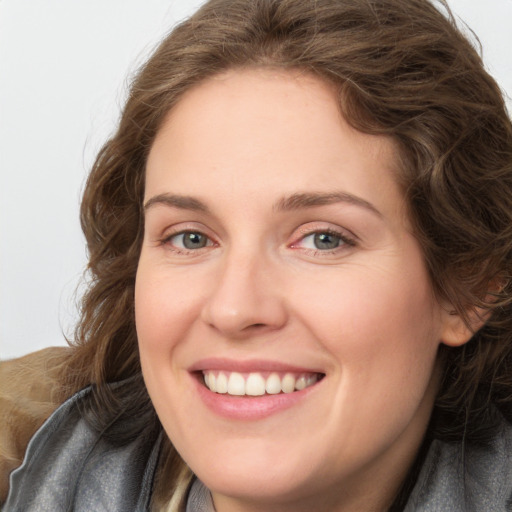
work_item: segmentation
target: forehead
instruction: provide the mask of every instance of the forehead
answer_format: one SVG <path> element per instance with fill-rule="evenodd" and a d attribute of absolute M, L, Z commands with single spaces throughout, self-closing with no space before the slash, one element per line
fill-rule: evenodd
<path fill-rule="evenodd" d="M 387 137 L 364 134 L 349 126 L 340 112 L 339 101 L 334 86 L 305 72 L 259 68 L 255 69 L 232 70 L 204 81 L 187 92 L 169 114 L 158 134 L 149 155 L 147 170 L 146 196 L 173 191 L 190 194 L 190 186 L 196 182 L 195 194 L 209 193 L 224 184 L 239 192 L 278 191 L 283 194 L 292 194 L 298 191 L 340 189 L 362 197 L 370 202 L 384 191 L 389 191 L 387 208 L 398 206 L 402 199 L 394 178 L 397 159 L 394 142 Z"/>

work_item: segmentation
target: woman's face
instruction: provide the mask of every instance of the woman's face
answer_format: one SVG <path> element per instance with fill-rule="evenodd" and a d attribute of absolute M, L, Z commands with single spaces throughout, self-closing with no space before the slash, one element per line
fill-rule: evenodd
<path fill-rule="evenodd" d="M 211 490 L 218 510 L 244 510 L 243 505 L 273 503 L 296 510 L 334 510 L 356 503 L 383 502 L 397 488 L 423 437 L 436 390 L 436 352 L 451 319 L 434 299 L 419 245 L 410 230 L 401 193 L 394 179 L 394 147 L 390 139 L 358 133 L 339 114 L 335 93 L 329 86 L 306 73 L 260 70 L 232 71 L 208 80 L 188 92 L 171 112 L 157 136 L 148 158 L 145 198 L 145 234 L 136 281 L 136 321 L 145 383 L 164 428 L 185 461 Z"/>

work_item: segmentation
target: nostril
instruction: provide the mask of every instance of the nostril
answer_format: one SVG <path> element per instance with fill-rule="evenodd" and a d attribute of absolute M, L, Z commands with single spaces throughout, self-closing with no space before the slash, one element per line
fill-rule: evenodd
<path fill-rule="evenodd" d="M 263 330 L 269 327 L 267 324 L 263 323 L 255 323 L 247 326 L 244 330 L 245 331 L 256 331 Z"/>

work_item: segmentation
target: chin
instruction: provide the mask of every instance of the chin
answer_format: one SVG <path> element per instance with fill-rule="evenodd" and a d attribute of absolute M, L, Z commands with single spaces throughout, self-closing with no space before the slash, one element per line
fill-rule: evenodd
<path fill-rule="evenodd" d="M 217 452 L 197 458 L 197 464 L 190 460 L 192 470 L 205 485 L 215 494 L 252 501 L 256 500 L 275 504 L 303 497 L 326 482 L 327 475 L 323 474 L 322 461 L 303 453 L 299 447 L 285 449 L 277 443 L 265 443 L 252 440 L 246 440 L 251 446 L 244 446 L 245 442 L 227 443 L 233 446 L 222 446 Z"/>
<path fill-rule="evenodd" d="M 272 471 L 272 464 L 266 464 L 264 468 L 254 467 L 251 463 L 251 468 L 234 468 L 221 474 L 219 470 L 214 472 L 208 470 L 196 476 L 210 489 L 213 495 L 227 496 L 243 501 L 257 501 L 262 504 L 268 503 L 273 505 L 303 499 L 308 493 L 308 489 L 312 488 L 311 475 L 303 475 L 294 468 L 279 472 Z"/>

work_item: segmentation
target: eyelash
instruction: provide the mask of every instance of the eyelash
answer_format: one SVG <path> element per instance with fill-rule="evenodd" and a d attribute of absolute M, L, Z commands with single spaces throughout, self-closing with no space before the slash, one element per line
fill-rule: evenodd
<path fill-rule="evenodd" d="M 172 251 L 178 254 L 183 254 L 187 255 L 200 252 L 203 249 L 217 246 L 216 242 L 210 237 L 200 230 L 196 229 L 185 229 L 168 234 L 159 241 L 161 245 L 169 246 Z M 339 245 L 331 249 L 307 248 L 302 248 L 307 254 L 315 256 L 325 256 L 337 254 L 341 251 L 345 250 L 349 247 L 353 247 L 357 245 L 356 239 L 347 235 L 340 231 L 330 228 L 324 229 L 313 229 L 301 231 L 301 237 L 287 246 L 296 250 L 301 249 L 300 244 L 304 242 L 308 237 L 314 237 L 318 235 L 327 235 L 335 237 L 339 239 Z M 206 245 L 198 248 L 188 248 L 178 247 L 171 243 L 172 239 L 188 234 L 191 235 L 195 234 L 207 238 Z"/>
<path fill-rule="evenodd" d="M 214 246 L 216 245 L 210 237 L 201 231 L 196 229 L 184 229 L 179 231 L 171 233 L 166 236 L 160 240 L 161 245 L 169 245 L 173 251 L 179 254 L 186 254 L 195 253 L 205 248 Z M 206 245 L 202 247 L 191 249 L 177 247 L 171 243 L 172 239 L 188 234 L 191 235 L 198 235 L 206 238 L 207 240 Z"/>
<path fill-rule="evenodd" d="M 305 230 L 300 238 L 289 246 L 292 248 L 300 248 L 299 244 L 304 242 L 309 237 L 314 237 L 317 235 L 328 235 L 333 236 L 339 239 L 340 245 L 331 249 L 304 248 L 310 255 L 317 256 L 326 256 L 338 254 L 341 251 L 345 250 L 350 247 L 355 247 L 357 244 L 356 239 L 340 231 L 330 228 L 323 229 L 319 229 Z"/>

